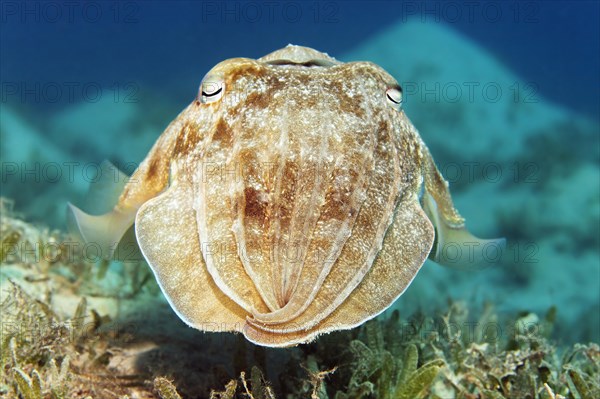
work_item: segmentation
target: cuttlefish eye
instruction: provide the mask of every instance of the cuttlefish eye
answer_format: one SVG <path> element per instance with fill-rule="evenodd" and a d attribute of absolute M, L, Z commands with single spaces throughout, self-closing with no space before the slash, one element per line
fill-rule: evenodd
<path fill-rule="evenodd" d="M 215 76 L 207 75 L 202 81 L 198 95 L 199 99 L 202 103 L 210 103 L 215 102 L 221 99 L 223 95 L 225 89 L 225 85 L 224 80 L 220 77 Z"/>
<path fill-rule="evenodd" d="M 402 102 L 402 91 L 401 87 L 398 85 L 388 88 L 386 91 L 386 95 L 388 103 L 389 105 L 398 110 L 400 110 Z"/>

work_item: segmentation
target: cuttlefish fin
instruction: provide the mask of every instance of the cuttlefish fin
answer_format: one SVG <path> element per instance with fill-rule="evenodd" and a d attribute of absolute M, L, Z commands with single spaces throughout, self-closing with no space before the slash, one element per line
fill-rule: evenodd
<path fill-rule="evenodd" d="M 131 227 L 135 218 L 135 212 L 122 212 L 115 209 L 105 214 L 96 216 L 88 214 L 73 205 L 69 202 L 68 206 L 67 223 L 70 231 L 74 236 L 79 238 L 88 245 L 95 245 L 99 247 L 102 258 L 111 259 L 117 247 L 123 236 Z"/>
<path fill-rule="evenodd" d="M 448 185 L 437 168 L 430 154 L 426 165 L 425 182 L 425 187 L 421 201 L 424 210 L 435 228 L 435 238 L 434 245 L 428 258 L 439 264 L 465 270 L 476 270 L 488 267 L 498 262 L 501 258 L 506 242 L 505 238 L 487 239 L 481 239 L 471 234 L 466 227 L 464 218 L 462 218 L 454 206 L 451 197 Z"/>
<path fill-rule="evenodd" d="M 129 179 L 126 175 L 109 162 L 104 160 L 99 170 L 101 174 L 90 186 L 86 202 L 93 212 L 101 212 L 111 210 L 106 213 L 97 216 L 86 213 L 72 204 L 68 203 L 67 221 L 68 229 L 73 236 L 90 245 L 95 245 L 99 247 L 102 258 L 111 259 L 122 238 L 132 225 L 135 217 L 135 209 L 129 210 L 122 210 L 115 206 Z"/>
<path fill-rule="evenodd" d="M 130 177 L 120 170 L 108 160 L 104 160 L 100 165 L 98 177 L 91 182 L 85 199 L 86 205 L 86 209 L 90 212 L 100 214 L 110 211 L 117 203 L 121 195 L 130 179 Z"/>
<path fill-rule="evenodd" d="M 86 213 L 71 204 L 68 207 L 67 223 L 72 234 L 86 243 L 93 243 L 99 246 L 105 259 L 112 259 L 124 260 L 121 255 L 128 257 L 136 255 L 137 246 L 134 232 L 132 228 L 137 211 L 144 203 L 160 194 L 168 185 L 175 144 L 182 131 L 182 127 L 179 118 L 170 124 L 156 142 L 145 159 L 140 164 L 130 178 L 128 177 L 107 161 L 102 162 L 100 170 L 101 174 L 90 187 L 87 203 L 92 205 L 89 211 L 99 216 Z M 129 249 L 122 253 L 118 253 L 124 242 L 128 246 L 135 246 L 134 250 Z"/>

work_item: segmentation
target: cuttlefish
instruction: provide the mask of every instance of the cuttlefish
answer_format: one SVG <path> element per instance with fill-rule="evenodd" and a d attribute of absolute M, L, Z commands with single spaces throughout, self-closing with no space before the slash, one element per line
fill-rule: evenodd
<path fill-rule="evenodd" d="M 275 347 L 305 343 L 326 332 L 353 328 L 383 312 L 404 292 L 428 257 L 441 264 L 478 262 L 483 248 L 500 240 L 480 240 L 466 231 L 465 222 L 453 205 L 448 185 L 440 173 L 426 145 L 402 109 L 402 90 L 397 81 L 381 67 L 369 62 L 344 63 L 311 48 L 290 45 L 258 59 L 236 58 L 218 63 L 203 79 L 196 99 L 171 122 L 121 191 L 111 211 L 101 216 L 92 216 L 70 205 L 70 218 L 86 241 L 97 243 L 108 257 L 133 224 L 137 243 L 171 307 L 186 324 L 203 331 L 237 331 L 256 344 Z"/>

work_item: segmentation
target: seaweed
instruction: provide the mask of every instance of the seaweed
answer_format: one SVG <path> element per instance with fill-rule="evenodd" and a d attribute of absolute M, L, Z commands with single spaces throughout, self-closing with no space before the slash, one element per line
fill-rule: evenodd
<path fill-rule="evenodd" d="M 181 397 L 177 391 L 176 387 L 174 386 L 172 382 L 167 379 L 163 377 L 156 377 L 153 382 L 154 389 L 158 394 L 161 399 L 181 399 Z"/>
<path fill-rule="evenodd" d="M 442 359 L 435 359 L 419 366 L 419 355 L 416 345 L 410 343 L 394 354 L 386 349 L 382 330 L 377 321 L 371 321 L 365 326 L 367 343 L 357 340 L 350 342 L 350 348 L 354 355 L 354 370 L 348 384 L 348 390 L 345 392 L 337 391 L 334 399 L 344 399 L 361 398 L 368 394 L 378 398 L 387 399 L 414 399 L 421 398 L 437 376 L 440 370 L 445 364 Z"/>
<path fill-rule="evenodd" d="M 212 390 L 210 396 L 211 399 L 233 399 L 237 398 L 260 399 L 275 399 L 275 395 L 271 386 L 265 379 L 261 370 L 256 366 L 252 368 L 250 382 L 246 378 L 246 373 L 242 371 L 238 379 L 229 381 L 225 387 L 225 391 L 220 391 Z"/>
<path fill-rule="evenodd" d="M 543 319 L 531 313 L 525 313 L 512 320 L 498 321 L 498 316 L 491 306 L 486 306 L 477 320 L 470 320 L 468 310 L 463 303 L 451 303 L 447 312 L 432 319 L 419 314 L 404 322 L 396 311 L 386 320 L 378 319 L 370 321 L 353 332 L 340 332 L 318 340 L 314 344 L 302 347 L 308 375 L 303 378 L 311 384 L 298 384 L 289 393 L 294 397 L 346 399 L 370 398 L 397 399 L 482 398 L 501 399 L 600 398 L 600 347 L 594 343 L 586 345 L 578 344 L 563 351 L 562 357 L 557 356 L 558 349 L 549 342 L 556 311 L 553 307 Z M 244 398 L 245 391 L 235 390 L 232 380 L 228 396 L 214 396 L 220 398 Z M 349 361 L 334 355 L 345 345 Z M 339 378 L 326 382 L 326 377 L 335 372 Z M 329 369 L 331 359 L 340 364 Z M 315 378 L 320 369 L 326 369 L 319 377 Z M 497 334 L 502 328 L 507 334 Z"/>
<path fill-rule="evenodd" d="M 292 349 L 278 350 L 256 347 L 239 336 L 187 332 L 180 340 L 160 338 L 161 334 L 181 333 L 183 329 L 135 329 L 125 334 L 107 315 L 101 316 L 95 308 L 99 299 L 89 293 L 101 293 L 111 265 L 88 262 L 83 256 L 51 257 L 40 248 L 60 248 L 67 235 L 29 224 L 7 211 L 7 202 L 2 201 L 1 242 L 3 247 L 0 277 L 4 280 L 0 310 L 2 321 L 0 339 L 0 397 L 28 399 L 139 398 L 180 399 L 209 396 L 214 399 L 264 399 L 285 398 L 338 399 L 365 398 L 399 399 L 480 398 L 503 399 L 584 399 L 600 397 L 600 348 L 596 342 L 560 348 L 553 341 L 558 309 L 552 307 L 544 317 L 526 312 L 514 315 L 499 315 L 490 304 L 478 310 L 461 302 L 450 302 L 442 313 L 420 312 L 406 318 L 397 311 L 389 312 L 354 329 L 323 335 L 312 343 Z M 125 294 L 109 291 L 102 294 L 123 300 L 124 296 L 141 311 L 147 306 L 152 313 L 157 311 L 147 294 L 154 295 L 142 274 L 132 277 L 136 266 L 118 268 L 124 281 L 131 285 Z M 75 307 L 66 315 L 57 299 L 65 289 Z M 24 252 L 14 251 L 26 245 L 32 245 Z M 115 365 L 130 362 L 125 369 Z M 142 350 L 135 346 L 141 343 L 147 347 Z M 192 379 L 205 381 L 191 384 Z"/>
<path fill-rule="evenodd" d="M 81 323 L 77 319 L 83 317 L 85 312 L 85 299 L 81 302 L 74 317 L 69 320 L 61 320 L 59 316 L 44 303 L 29 296 L 15 283 L 11 281 L 11 291 L 0 305 L 2 316 L 2 334 L 0 342 L 0 361 L 2 366 L 0 377 L 5 394 L 12 393 L 16 398 L 19 394 L 25 399 L 39 399 L 48 397 L 54 399 L 71 398 L 73 389 L 72 378 L 74 371 L 71 367 L 69 354 L 82 349 L 79 345 L 81 336 Z"/>

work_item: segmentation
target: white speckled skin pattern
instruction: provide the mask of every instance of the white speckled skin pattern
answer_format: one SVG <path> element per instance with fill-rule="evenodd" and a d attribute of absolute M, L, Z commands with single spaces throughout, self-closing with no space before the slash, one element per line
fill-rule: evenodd
<path fill-rule="evenodd" d="M 111 218 L 111 227 L 96 235 L 106 241 L 117 241 L 135 218 L 135 232 L 140 247 L 168 301 L 181 319 L 191 326 L 206 331 L 238 331 L 257 344 L 268 346 L 288 346 L 309 341 L 322 333 L 354 327 L 386 310 L 406 289 L 430 253 L 434 260 L 444 262 L 438 247 L 450 238 L 478 240 L 464 230 L 464 222 L 453 206 L 447 186 L 415 128 L 399 106 L 394 104 L 385 93 L 391 88 L 400 91 L 397 81 L 379 66 L 368 62 L 341 63 L 317 50 L 290 45 L 257 60 L 239 58 L 222 61 L 206 75 L 203 85 L 221 88 L 217 101 L 203 101 L 202 93 L 169 125 L 124 189 L 112 213 L 95 218 Z M 76 214 L 82 234 L 86 232 L 84 216 Z"/>

